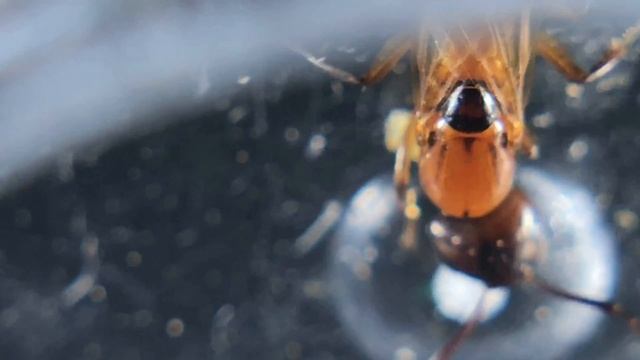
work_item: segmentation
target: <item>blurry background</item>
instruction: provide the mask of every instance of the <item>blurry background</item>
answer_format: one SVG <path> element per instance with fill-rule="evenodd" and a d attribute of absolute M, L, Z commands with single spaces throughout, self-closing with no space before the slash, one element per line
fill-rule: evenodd
<path fill-rule="evenodd" d="M 391 173 L 393 158 L 383 147 L 383 120 L 394 107 L 410 108 L 410 72 L 405 62 L 380 86 L 365 90 L 336 83 L 284 48 L 284 35 L 356 73 L 363 73 L 386 36 L 411 17 L 416 1 L 392 13 L 382 0 L 364 8 L 353 3 L 274 2 L 270 4 L 191 0 L 187 1 L 20 1 L 0 1 L 0 349 L 3 359 L 121 359 L 368 358 L 340 324 L 326 280 L 330 235 L 300 255 L 295 242 L 327 207 L 338 212 L 358 188 L 375 176 Z M 528 115 L 541 147 L 541 158 L 534 166 L 585 187 L 600 204 L 605 223 L 614 231 L 620 250 L 619 298 L 632 309 L 640 313 L 638 195 L 640 72 L 637 45 L 622 65 L 606 78 L 585 88 L 570 86 L 546 64 L 538 63 Z M 596 3 L 577 18 L 552 18 L 540 25 L 566 42 L 581 64 L 591 64 L 611 38 L 640 17 L 640 9 L 631 2 L 621 2 L 601 13 Z M 635 358 L 640 351 L 640 339 L 629 335 L 622 321 L 605 319 L 593 339 L 585 339 L 584 347 L 568 350 L 568 358 Z M 470 1 L 432 7 L 429 18 L 465 17 Z M 488 2 L 489 10 L 514 11 L 517 2 Z"/>

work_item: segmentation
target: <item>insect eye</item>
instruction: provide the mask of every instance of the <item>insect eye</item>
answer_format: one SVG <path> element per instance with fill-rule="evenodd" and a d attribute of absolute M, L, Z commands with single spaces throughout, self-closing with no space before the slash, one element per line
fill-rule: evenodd
<path fill-rule="evenodd" d="M 434 131 L 430 131 L 427 140 L 427 144 L 429 148 L 431 148 L 435 145 L 436 141 L 437 141 L 435 132 Z"/>
<path fill-rule="evenodd" d="M 507 147 L 509 142 L 508 140 L 508 136 L 507 134 L 503 132 L 500 137 L 500 145 L 501 147 L 506 148 Z"/>

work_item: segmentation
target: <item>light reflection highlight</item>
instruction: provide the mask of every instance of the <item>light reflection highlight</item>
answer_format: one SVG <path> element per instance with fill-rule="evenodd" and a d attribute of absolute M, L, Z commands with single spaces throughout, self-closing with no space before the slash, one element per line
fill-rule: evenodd
<path fill-rule="evenodd" d="M 415 249 L 402 248 L 400 241 L 404 222 L 390 176 L 370 180 L 351 199 L 334 234 L 329 272 L 330 290 L 340 320 L 352 338 L 370 358 L 389 359 L 409 348 L 416 358 L 428 358 L 454 334 L 476 305 L 484 286 L 480 281 L 440 265 L 428 233 L 447 231 L 430 222 L 436 214 L 426 209 L 421 220 Z M 519 188 L 530 198 L 530 207 L 523 211 L 519 236 L 545 240 L 540 247 L 530 250 L 537 260 L 535 270 L 541 277 L 554 284 L 581 295 L 610 300 L 614 290 L 617 273 L 617 256 L 612 235 L 601 218 L 594 198 L 580 188 L 531 168 L 525 168 L 518 173 Z M 530 358 L 534 352 L 537 359 L 551 359 L 567 356 L 593 335 L 604 316 L 591 307 L 557 298 L 532 287 L 516 284 L 510 288 L 492 289 L 491 301 L 485 301 L 485 321 L 456 354 L 457 358 L 491 359 L 498 355 L 502 358 Z M 377 256 L 370 256 L 372 248 Z"/>
<path fill-rule="evenodd" d="M 489 288 L 481 281 L 458 271 L 452 269 L 444 264 L 437 267 L 430 287 L 435 305 L 439 313 L 449 319 L 457 322 L 463 324 L 469 319 L 479 303 L 484 292 L 486 291 L 485 298 L 481 312 L 481 320 L 486 321 L 492 319 L 504 309 L 509 299 L 509 289 L 505 287 Z"/>

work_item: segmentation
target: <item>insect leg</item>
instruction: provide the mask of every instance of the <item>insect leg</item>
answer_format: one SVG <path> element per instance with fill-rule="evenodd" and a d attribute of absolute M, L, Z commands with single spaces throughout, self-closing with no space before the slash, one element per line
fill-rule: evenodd
<path fill-rule="evenodd" d="M 403 212 L 405 219 L 403 230 L 400 239 L 400 245 L 404 250 L 411 251 L 417 249 L 418 233 L 418 225 L 421 214 L 420 208 L 417 204 L 418 192 L 413 186 L 406 191 L 404 199 L 404 212 Z"/>
<path fill-rule="evenodd" d="M 570 81 L 580 83 L 590 82 L 603 76 L 611 70 L 620 60 L 625 54 L 627 50 L 640 36 L 640 24 L 631 27 L 626 30 L 621 38 L 612 39 L 610 47 L 605 51 L 600 60 L 587 71 L 581 68 L 571 57 L 563 46 L 554 38 L 546 34 L 540 34 L 535 41 L 535 51 L 553 66 Z"/>
<path fill-rule="evenodd" d="M 318 58 L 303 50 L 292 46 L 292 50 L 302 55 L 312 64 L 337 79 L 347 83 L 369 86 L 374 84 L 386 77 L 399 61 L 412 47 L 414 43 L 410 37 L 394 37 L 387 41 L 378 55 L 369 71 L 363 77 L 358 77 L 346 71 L 329 64 L 325 62 L 323 58 Z"/>
<path fill-rule="evenodd" d="M 394 169 L 394 182 L 398 199 L 402 200 L 403 212 L 406 220 L 403 232 L 400 239 L 400 243 L 404 249 L 409 250 L 413 249 L 416 244 L 417 232 L 417 225 L 421 215 L 420 207 L 417 205 L 418 191 L 414 188 L 410 188 L 411 178 L 411 163 L 418 160 L 420 149 L 416 137 L 416 126 L 417 122 L 413 113 L 406 111 L 395 110 L 391 113 L 386 120 L 385 131 L 385 144 L 388 150 L 396 153 Z"/>
<path fill-rule="evenodd" d="M 613 317 L 621 318 L 626 321 L 630 329 L 635 333 L 640 334 L 640 319 L 623 308 L 620 304 L 613 302 L 595 300 L 575 294 L 553 285 L 537 277 L 531 273 L 524 278 L 529 282 L 548 293 L 558 297 L 577 302 L 594 307 Z"/>
<path fill-rule="evenodd" d="M 470 337 L 473 332 L 482 319 L 486 294 L 486 290 L 484 290 L 473 312 L 470 317 L 459 331 L 436 353 L 431 356 L 429 360 L 449 360 L 465 339 Z"/>
<path fill-rule="evenodd" d="M 394 181 L 396 189 L 400 199 L 405 199 L 408 187 L 411 181 L 411 163 L 418 160 L 420 150 L 416 136 L 416 126 L 417 122 L 414 114 L 407 111 L 392 111 L 387 119 L 385 126 L 385 145 L 390 152 L 395 152 Z"/>

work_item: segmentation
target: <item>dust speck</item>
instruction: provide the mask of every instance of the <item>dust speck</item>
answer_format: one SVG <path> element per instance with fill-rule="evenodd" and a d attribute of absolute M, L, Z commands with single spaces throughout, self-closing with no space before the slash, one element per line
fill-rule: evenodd
<path fill-rule="evenodd" d="M 166 327 L 166 332 L 168 336 L 172 338 L 176 338 L 182 336 L 185 330 L 185 325 L 184 323 L 181 319 L 177 318 L 172 318 L 167 322 Z"/>

